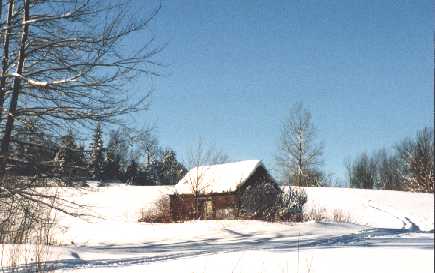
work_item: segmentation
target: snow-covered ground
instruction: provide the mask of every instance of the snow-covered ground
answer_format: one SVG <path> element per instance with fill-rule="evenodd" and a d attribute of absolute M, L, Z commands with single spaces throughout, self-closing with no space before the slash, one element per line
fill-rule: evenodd
<path fill-rule="evenodd" d="M 308 202 L 304 208 L 307 211 L 317 210 L 332 214 L 338 211 L 348 215 L 351 223 L 315 222 L 297 223 L 268 223 L 260 221 L 191 221 L 183 223 L 155 224 L 137 222 L 141 209 L 149 208 L 161 196 L 173 191 L 173 187 L 141 187 L 118 185 L 107 187 L 91 187 L 84 190 L 63 189 L 60 196 L 87 205 L 85 212 L 94 216 L 80 219 L 61 214 L 57 215 L 56 241 L 61 246 L 51 247 L 51 265 L 60 272 L 284 272 L 433 272 L 434 262 L 434 215 L 433 194 L 429 194 L 332 188 L 307 188 Z"/>
<path fill-rule="evenodd" d="M 329 213 L 336 211 L 349 216 L 351 222 L 372 227 L 382 228 L 409 229 L 416 231 L 433 231 L 434 227 L 434 195 L 429 193 L 416 193 L 397 191 L 333 188 L 304 188 L 308 196 L 308 201 L 304 208 L 305 211 L 316 210 L 324 210 Z"/>

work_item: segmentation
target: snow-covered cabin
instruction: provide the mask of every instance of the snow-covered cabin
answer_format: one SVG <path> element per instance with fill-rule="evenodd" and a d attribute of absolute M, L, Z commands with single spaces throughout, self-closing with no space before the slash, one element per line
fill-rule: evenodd
<path fill-rule="evenodd" d="M 261 198 L 269 198 L 273 195 L 280 192 L 280 188 L 268 172 L 263 164 L 260 160 L 247 160 L 237 162 L 206 166 L 201 166 L 191 169 L 175 186 L 175 193 L 170 196 L 170 201 L 171 213 L 173 220 L 200 219 L 231 219 L 241 216 L 248 211 L 247 204 L 253 201 L 266 204 L 268 203 Z M 271 194 L 264 195 L 264 188 L 267 188 L 266 192 Z M 261 193 L 257 194 L 259 188 Z"/>

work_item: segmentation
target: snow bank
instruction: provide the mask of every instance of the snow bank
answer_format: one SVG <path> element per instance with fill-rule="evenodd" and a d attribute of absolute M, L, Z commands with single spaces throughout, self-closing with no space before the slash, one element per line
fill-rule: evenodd
<path fill-rule="evenodd" d="M 353 223 L 374 227 L 383 228 L 402 228 L 419 230 L 424 231 L 430 231 L 434 229 L 434 194 L 426 193 L 417 193 L 397 191 L 381 190 L 372 190 L 341 188 L 334 188 L 304 187 L 308 197 L 308 201 L 304 207 L 304 212 L 309 212 L 312 210 L 326 210 L 328 214 L 333 214 L 334 210 L 340 211 L 345 215 L 349 215 Z"/>
<path fill-rule="evenodd" d="M 60 212 L 56 213 L 57 231 L 56 241 L 62 244 L 70 244 L 71 242 L 79 244 L 112 243 L 121 243 L 130 242 L 137 239 L 137 233 L 141 232 L 141 225 L 137 223 L 142 210 L 149 209 L 161 197 L 174 191 L 174 186 L 133 186 L 121 184 L 115 184 L 110 186 L 102 187 L 93 186 L 79 189 L 75 188 L 62 188 L 57 192 L 61 197 L 71 202 L 78 203 L 84 207 L 74 212 L 85 214 L 89 216 L 79 218 L 66 215 Z"/>

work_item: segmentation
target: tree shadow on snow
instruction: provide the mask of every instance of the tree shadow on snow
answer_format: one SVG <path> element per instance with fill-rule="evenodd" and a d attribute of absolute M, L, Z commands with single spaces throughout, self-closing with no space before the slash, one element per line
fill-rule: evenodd
<path fill-rule="evenodd" d="M 75 258 L 58 260 L 46 264 L 55 270 L 88 267 L 116 267 L 151 263 L 213 254 L 252 250 L 264 250 L 276 252 L 291 252 L 308 249 L 320 249 L 354 247 L 388 247 L 397 248 L 401 247 L 423 249 L 434 249 L 433 237 L 429 235 L 411 238 L 400 236 L 412 231 L 407 229 L 368 228 L 355 233 L 340 235 L 328 235 L 313 237 L 311 233 L 303 234 L 275 234 L 267 237 L 257 233 L 245 233 L 228 229 L 224 229 L 230 236 L 223 238 L 208 238 L 194 241 L 190 240 L 173 243 L 145 243 L 140 245 L 126 246 L 113 245 L 73 247 L 71 253 L 78 253 L 83 252 L 119 254 L 123 258 L 83 260 L 76 254 Z M 139 255 L 126 259 L 125 254 Z M 322 223 L 323 226 L 329 223 Z"/>

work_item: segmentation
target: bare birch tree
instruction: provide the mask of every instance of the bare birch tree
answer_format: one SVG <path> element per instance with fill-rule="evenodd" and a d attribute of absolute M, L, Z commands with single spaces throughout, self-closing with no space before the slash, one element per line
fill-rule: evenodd
<path fill-rule="evenodd" d="M 318 169 L 321 163 L 321 158 L 323 151 L 323 146 L 316 142 L 316 129 L 313 124 L 311 114 L 303 107 L 302 103 L 297 103 L 292 106 L 289 115 L 282 125 L 282 127 L 278 153 L 276 157 L 276 162 L 288 183 L 298 186 L 318 186 L 320 183 L 321 173 Z"/>

